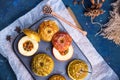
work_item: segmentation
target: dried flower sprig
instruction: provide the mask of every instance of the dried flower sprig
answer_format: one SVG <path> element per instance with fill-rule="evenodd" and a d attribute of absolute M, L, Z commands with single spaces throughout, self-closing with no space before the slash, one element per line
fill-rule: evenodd
<path fill-rule="evenodd" d="M 85 16 L 89 16 L 93 19 L 101 14 L 105 13 L 104 12 L 103 10 L 99 9 L 92 9 L 90 10 L 88 11 L 90 12 L 85 12 L 84 14 Z"/>
<path fill-rule="evenodd" d="M 90 8 L 86 8 L 84 4 L 85 4 L 85 1 L 83 0 L 77 1 L 79 0 L 75 0 L 73 1 L 74 5 L 77 4 L 80 4 L 81 3 L 83 7 L 86 11 L 84 14 L 86 16 L 92 17 L 91 18 L 91 22 L 92 24 L 96 24 L 100 26 L 100 31 L 98 31 L 98 34 L 97 32 L 95 36 L 99 34 L 103 31 L 103 25 L 102 24 L 98 22 L 94 22 L 94 18 L 95 18 L 100 15 L 104 13 L 104 12 L 101 8 L 103 4 L 105 1 L 106 0 L 90 0 L 90 1 L 92 4 Z M 78 2 L 79 2 L 80 3 L 78 3 Z"/>
<path fill-rule="evenodd" d="M 103 29 L 103 24 L 102 24 L 98 22 L 94 22 L 94 18 L 95 18 L 100 15 L 104 13 L 104 12 L 101 8 L 103 4 L 105 1 L 106 0 L 97 0 L 97 2 L 94 1 L 96 0 L 90 0 L 92 4 L 90 8 L 87 8 L 87 11 L 83 14 L 86 16 L 92 17 L 91 18 L 91 22 L 92 24 L 96 24 L 100 26 L 100 30 L 97 32 L 95 36 L 101 33 L 102 33 Z M 100 3 L 100 1 L 101 1 L 101 2 Z"/>
<path fill-rule="evenodd" d="M 104 12 L 101 8 L 104 1 L 105 0 L 102 0 L 100 3 L 99 0 L 97 0 L 97 3 L 95 3 L 95 0 L 90 0 L 92 4 L 93 5 L 89 8 L 87 8 L 87 12 L 84 13 L 85 16 L 89 16 L 93 18 L 91 19 L 93 19 L 100 15 L 104 13 Z"/>
<path fill-rule="evenodd" d="M 83 8 L 87 11 L 83 14 L 86 16 L 92 17 L 93 19 L 101 14 L 105 13 L 104 12 L 101 8 L 103 3 L 104 3 L 105 0 L 97 0 L 97 3 L 96 0 L 90 0 L 90 1 L 92 4 L 90 8 L 86 8 L 84 4 L 86 3 L 84 2 L 86 1 L 82 0 L 77 1 L 79 0 L 73 0 L 73 4 L 75 5 L 78 4 L 78 5 L 82 4 Z"/>

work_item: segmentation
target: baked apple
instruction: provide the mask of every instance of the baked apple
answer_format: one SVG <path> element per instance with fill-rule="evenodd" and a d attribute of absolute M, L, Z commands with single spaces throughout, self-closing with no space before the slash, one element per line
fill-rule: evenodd
<path fill-rule="evenodd" d="M 88 70 L 88 65 L 86 64 L 87 63 L 81 60 L 76 59 L 72 61 L 69 63 L 67 70 L 68 74 L 68 76 L 73 80 L 85 80 L 85 79 L 87 76 L 89 71 Z"/>
<path fill-rule="evenodd" d="M 68 33 L 64 32 L 58 32 L 55 34 L 54 35 L 52 39 L 52 43 L 55 48 L 60 52 L 63 52 L 67 50 L 71 44 L 72 43 L 72 39 L 70 35 Z"/>
<path fill-rule="evenodd" d="M 25 56 L 30 56 L 34 54 L 38 49 L 39 44 L 37 43 L 41 41 L 40 40 L 39 34 L 34 31 L 30 29 L 24 29 L 23 32 L 26 36 L 22 37 L 19 41 L 18 44 L 18 49 L 21 54 Z"/>
<path fill-rule="evenodd" d="M 70 59 L 72 57 L 73 53 L 73 48 L 71 44 L 68 49 L 66 51 L 62 52 L 62 53 L 58 51 L 54 46 L 53 49 L 53 54 L 56 59 L 61 61 L 65 61 Z"/>
<path fill-rule="evenodd" d="M 59 74 L 54 74 L 56 75 L 52 75 L 49 79 L 50 80 L 66 80 L 64 76 Z"/>
<path fill-rule="evenodd" d="M 35 74 L 35 75 L 44 77 L 47 76 L 53 71 L 54 67 L 54 62 L 52 58 L 48 55 L 45 53 L 40 53 L 36 55 L 35 55 L 32 60 L 31 64 L 31 68 L 32 70 Z"/>
<path fill-rule="evenodd" d="M 59 31 L 59 28 L 55 21 L 51 20 L 47 20 L 49 21 L 45 21 L 41 23 L 39 27 L 38 32 L 40 36 L 43 41 L 50 42 L 51 41 L 54 34 Z"/>
<path fill-rule="evenodd" d="M 22 37 L 18 43 L 18 49 L 21 54 L 25 56 L 30 56 L 34 54 L 38 49 L 38 42 L 34 40 L 27 36 L 23 36 L 25 37 Z"/>

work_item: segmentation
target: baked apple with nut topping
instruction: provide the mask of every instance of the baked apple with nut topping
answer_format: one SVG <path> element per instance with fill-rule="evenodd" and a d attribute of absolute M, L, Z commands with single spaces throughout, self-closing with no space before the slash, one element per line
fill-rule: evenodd
<path fill-rule="evenodd" d="M 57 74 L 53 75 L 48 79 L 51 80 L 66 80 L 66 79 L 63 75 Z"/>
<path fill-rule="evenodd" d="M 49 21 L 45 21 L 41 23 L 39 27 L 38 32 L 40 36 L 43 41 L 50 42 L 51 41 L 54 34 L 59 31 L 59 28 L 55 21 L 51 20 L 47 20 Z"/>

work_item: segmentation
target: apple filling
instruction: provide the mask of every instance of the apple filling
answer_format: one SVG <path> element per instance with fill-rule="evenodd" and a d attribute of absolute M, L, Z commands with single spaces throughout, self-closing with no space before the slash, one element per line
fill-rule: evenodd
<path fill-rule="evenodd" d="M 62 55 L 66 55 L 69 51 L 69 49 L 66 50 L 62 52 L 59 53 Z"/>
<path fill-rule="evenodd" d="M 68 67 L 67 71 L 68 69 L 68 74 L 71 79 L 74 80 L 85 80 L 85 79 L 87 76 L 89 71 L 88 70 L 88 64 L 87 66 L 86 62 L 83 62 L 85 61 L 74 59 L 76 60 L 71 61 L 68 66 Z"/>
<path fill-rule="evenodd" d="M 24 50 L 29 51 L 31 51 L 32 50 L 34 46 L 32 42 L 29 40 L 25 42 L 24 41 L 23 46 Z"/>

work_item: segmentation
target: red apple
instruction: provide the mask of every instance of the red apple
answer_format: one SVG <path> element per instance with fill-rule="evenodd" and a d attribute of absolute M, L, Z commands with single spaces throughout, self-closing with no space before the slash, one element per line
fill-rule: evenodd
<path fill-rule="evenodd" d="M 52 38 L 52 43 L 53 45 L 58 51 L 63 52 L 68 49 L 72 42 L 72 38 L 71 37 L 68 33 L 64 32 L 58 32 L 55 34 L 54 35 Z"/>

